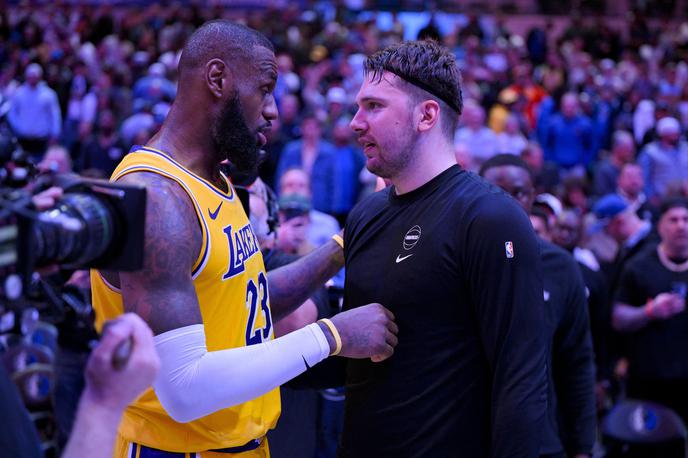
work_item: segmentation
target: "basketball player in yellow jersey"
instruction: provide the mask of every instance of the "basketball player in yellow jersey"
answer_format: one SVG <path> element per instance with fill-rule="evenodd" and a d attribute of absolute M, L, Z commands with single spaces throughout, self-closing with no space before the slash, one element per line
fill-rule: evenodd
<path fill-rule="evenodd" d="M 136 312 L 152 328 L 162 367 L 153 387 L 127 409 L 121 423 L 115 451 L 116 457 L 213 456 L 269 457 L 265 435 L 278 419 L 280 408 L 277 387 L 332 354 L 381 361 L 391 356 L 397 341 L 393 315 L 380 304 L 371 304 L 333 317 L 331 322 L 319 322 L 273 340 L 273 323 L 299 306 L 312 292 L 343 265 L 342 248 L 334 241 L 294 263 L 266 274 L 255 235 L 229 181 L 219 171 L 219 163 L 226 159 L 241 171 L 255 172 L 265 132 L 278 114 L 272 93 L 278 73 L 271 42 L 254 30 L 226 21 L 212 21 L 199 28 L 186 43 L 180 59 L 178 95 L 161 129 L 146 146 L 135 149 L 115 171 L 112 180 L 146 186 L 147 197 L 144 269 L 133 273 L 92 272 L 93 299 L 99 323 L 125 312 Z"/>

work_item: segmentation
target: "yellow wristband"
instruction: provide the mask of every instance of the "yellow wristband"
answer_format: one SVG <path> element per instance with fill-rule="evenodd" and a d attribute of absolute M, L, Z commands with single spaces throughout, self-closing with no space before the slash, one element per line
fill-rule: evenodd
<path fill-rule="evenodd" d="M 334 324 L 328 319 L 324 318 L 319 320 L 319 321 L 324 323 L 330 330 L 336 342 L 336 346 L 335 351 L 330 355 L 333 356 L 338 355 L 341 351 L 342 347 L 342 343 L 341 338 Z"/>
<path fill-rule="evenodd" d="M 344 249 L 344 242 L 342 237 L 338 234 L 334 234 L 331 238 L 340 246 L 343 251 Z"/>

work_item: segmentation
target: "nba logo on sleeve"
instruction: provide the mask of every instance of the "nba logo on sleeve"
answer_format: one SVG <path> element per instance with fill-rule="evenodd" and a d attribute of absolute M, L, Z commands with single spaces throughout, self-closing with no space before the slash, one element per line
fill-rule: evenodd
<path fill-rule="evenodd" d="M 512 241 L 508 241 L 506 242 L 505 243 L 505 250 L 506 258 L 509 259 L 514 258 L 514 250 L 513 243 Z"/>

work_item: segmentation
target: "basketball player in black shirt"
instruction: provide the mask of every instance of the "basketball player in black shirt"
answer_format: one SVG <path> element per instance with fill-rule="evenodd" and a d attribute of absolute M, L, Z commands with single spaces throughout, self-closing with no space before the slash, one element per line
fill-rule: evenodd
<path fill-rule="evenodd" d="M 366 59 L 365 80 L 357 96 L 358 112 L 350 124 L 365 152 L 367 169 L 391 182 L 392 186 L 365 199 L 351 213 L 345 229 L 345 256 L 346 260 L 345 309 L 351 309 L 376 300 L 394 312 L 400 331 L 394 357 L 380 364 L 365 359 L 347 364 L 345 423 L 339 455 L 343 457 L 532 457 L 538 454 L 546 404 L 546 344 L 541 273 L 537 242 L 527 216 L 509 196 L 457 166 L 453 148 L 453 135 L 462 107 L 459 72 L 452 54 L 433 41 L 395 44 Z"/>
<path fill-rule="evenodd" d="M 574 258 L 564 250 L 542 239 L 538 239 L 543 271 L 543 294 L 547 316 L 547 329 L 551 350 L 548 356 L 549 398 L 547 419 L 542 431 L 541 457 L 554 458 L 583 458 L 591 456 L 595 438 L 596 416 L 594 386 L 594 360 L 585 287 L 582 276 Z M 498 186 L 514 197 L 524 210 L 530 212 L 535 196 L 532 176 L 526 163 L 517 156 L 502 154 L 491 158 L 482 165 L 480 173 L 486 180 Z"/>

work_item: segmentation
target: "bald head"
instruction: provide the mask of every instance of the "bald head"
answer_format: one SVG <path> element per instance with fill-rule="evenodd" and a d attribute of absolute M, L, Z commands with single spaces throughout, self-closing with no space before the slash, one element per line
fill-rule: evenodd
<path fill-rule="evenodd" d="M 205 23 L 190 36 L 183 49 L 179 64 L 180 86 L 191 69 L 204 68 L 208 61 L 217 58 L 222 60 L 229 64 L 234 62 L 239 63 L 251 62 L 252 51 L 256 47 L 263 47 L 274 52 L 274 48 L 268 39 L 260 33 L 243 25 L 226 20 L 214 20 Z"/>

